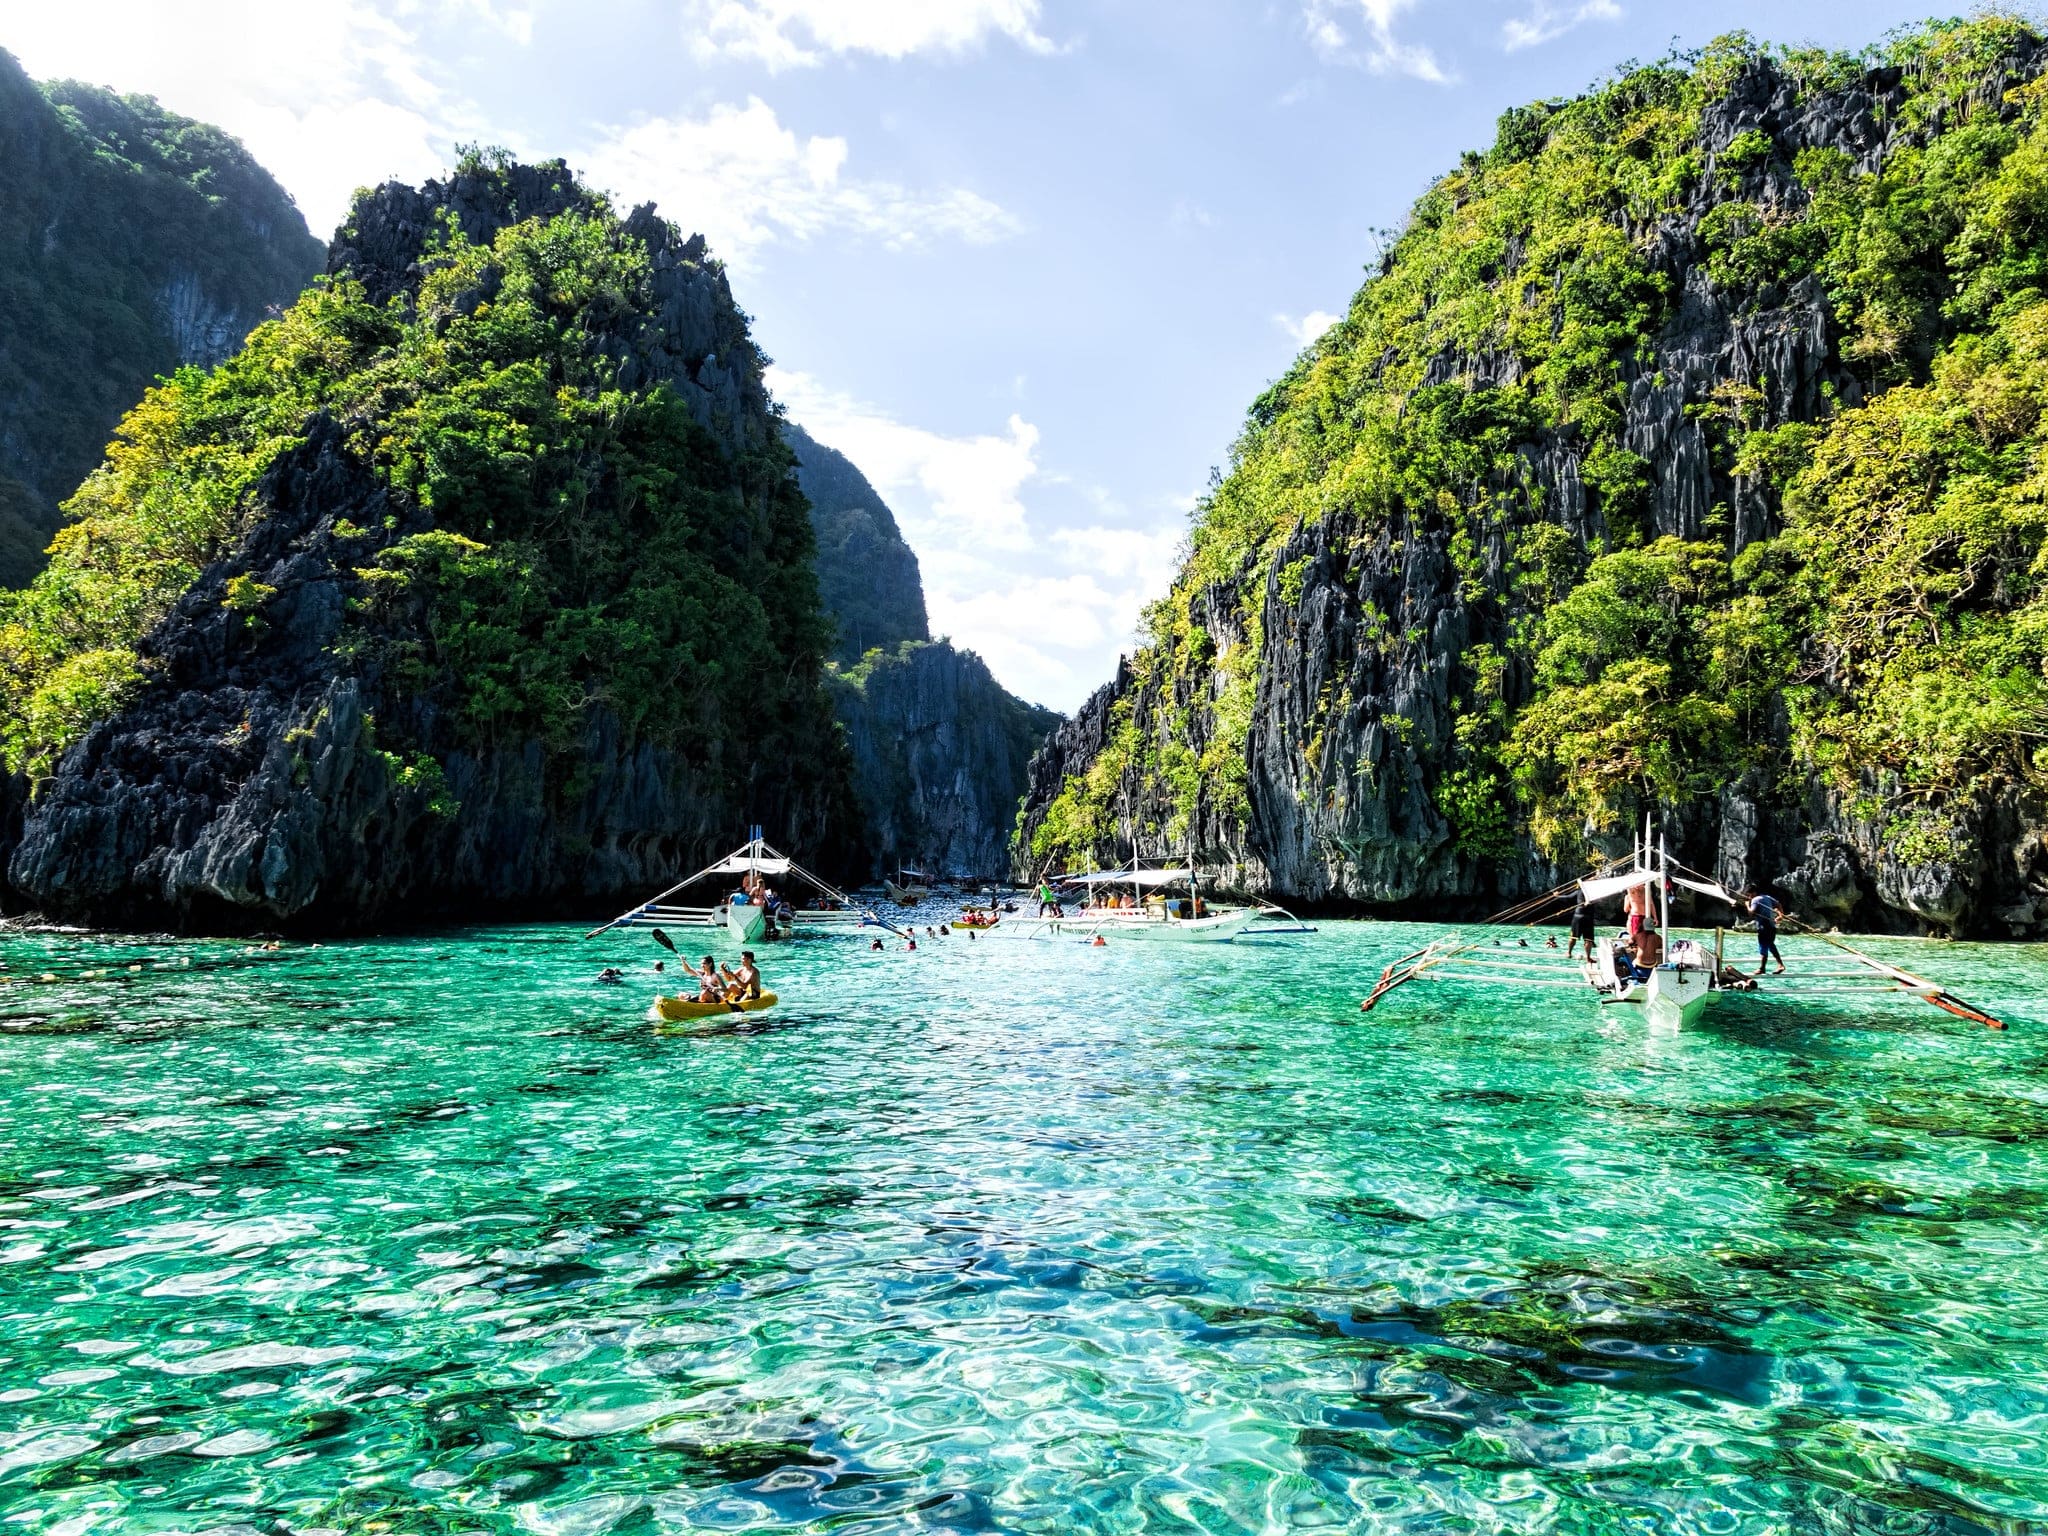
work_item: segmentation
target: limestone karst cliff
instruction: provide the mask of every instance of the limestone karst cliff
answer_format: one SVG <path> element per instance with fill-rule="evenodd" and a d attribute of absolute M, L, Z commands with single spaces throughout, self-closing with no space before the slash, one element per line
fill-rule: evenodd
<path fill-rule="evenodd" d="M 622 219 L 558 164 L 531 166 L 484 154 L 426 187 L 385 186 L 364 194 L 329 252 L 331 277 L 212 373 L 179 375 L 129 414 L 109 463 L 81 492 L 50 568 L 26 590 L 0 598 L 0 749 L 38 782 L 33 800 L 0 818 L 13 903 L 98 923 L 325 929 L 624 903 L 755 820 L 830 868 L 853 862 L 860 819 L 820 671 L 833 630 L 817 599 L 810 521 L 748 331 L 716 260 L 645 207 Z"/>
<path fill-rule="evenodd" d="M 784 423 L 784 437 L 797 455 L 800 482 L 811 505 L 820 595 L 838 630 L 836 659 L 827 676 L 836 713 L 845 729 L 863 821 L 864 871 L 877 876 L 906 863 L 955 878 L 985 878 L 1003 873 L 1030 755 L 1060 717 L 1004 691 L 978 656 L 930 638 L 918 563 L 887 505 L 852 462 L 793 423 Z"/>
<path fill-rule="evenodd" d="M 155 377 L 183 365 L 211 366 L 229 355 L 268 312 L 291 301 L 320 268 L 321 248 L 290 199 L 237 142 L 216 129 L 169 113 L 148 98 L 123 96 L 72 81 L 34 83 L 0 50 L 0 160 L 7 186 L 0 200 L 0 587 L 20 586 L 41 567 L 60 504 L 99 461 L 114 426 Z"/>
<path fill-rule="evenodd" d="M 574 909 L 630 899 L 756 820 L 827 868 L 858 877 L 907 855 L 971 875 L 999 870 L 1032 745 L 1054 718 L 1009 697 L 976 658 L 929 640 L 916 562 L 887 507 L 850 463 L 781 417 L 762 382 L 760 358 L 715 259 L 645 208 L 621 219 L 564 168 L 481 154 L 439 183 L 382 186 L 360 199 L 327 254 L 328 280 L 213 372 L 179 374 L 128 415 L 108 462 L 79 492 L 50 571 L 0 608 L 0 811 L 6 906 L 99 923 L 320 930 Z"/>
<path fill-rule="evenodd" d="M 1991 15 L 1901 35 L 1855 58 L 1741 40 L 1617 75 L 1587 96 L 1509 111 L 1490 150 L 1469 155 L 1425 195 L 1340 322 L 1254 403 L 1228 471 L 1198 510 L 1191 560 L 1148 619 L 1149 641 L 1035 760 L 1016 860 L 1102 858 L 1187 851 L 1238 890 L 1421 916 L 1486 910 L 1579 872 L 1649 814 L 1685 861 L 1734 885 L 1772 883 L 1812 920 L 1948 933 L 2039 935 L 2048 924 L 2048 776 L 2033 747 L 2048 709 L 2047 529 L 2038 482 L 2048 408 L 2048 46 L 2025 22 Z"/>
<path fill-rule="evenodd" d="M 944 641 L 904 643 L 891 651 L 873 650 L 854 667 L 834 668 L 828 675 L 854 766 L 854 787 L 865 809 L 868 871 L 879 876 L 903 864 L 953 879 L 985 879 L 1005 874 L 1011 837 L 1033 752 L 1061 718 L 1054 712 L 1016 698 L 1000 686 L 979 656 Z"/>
<path fill-rule="evenodd" d="M 903 538 L 891 510 L 852 462 L 835 449 L 818 442 L 796 422 L 784 423 L 784 437 L 796 455 L 800 485 L 810 503 L 820 594 L 838 629 L 835 657 L 843 665 L 854 665 L 870 649 L 891 650 L 906 641 L 928 641 L 930 634 L 917 556 Z"/>

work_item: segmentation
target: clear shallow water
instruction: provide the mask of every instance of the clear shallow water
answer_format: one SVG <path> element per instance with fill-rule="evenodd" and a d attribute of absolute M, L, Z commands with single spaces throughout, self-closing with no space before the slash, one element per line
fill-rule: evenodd
<path fill-rule="evenodd" d="M 1734 997 L 1677 1039 L 1575 993 L 1408 988 L 1362 1019 L 1356 1003 L 1372 973 L 1429 929 L 1334 923 L 1309 941 L 1200 951 L 932 940 L 915 956 L 824 940 L 765 955 L 785 1004 L 745 1034 L 664 1036 L 643 1021 L 657 951 L 646 937 L 531 927 L 255 954 L 230 945 L 0 937 L 0 971 L 75 978 L 0 986 L 0 1514 L 7 1532 L 782 1530 L 2004 1532 L 2048 1529 L 2048 956 L 2032 949 L 1873 944 L 2013 1020 L 1998 1036 L 1906 999 L 1777 1006 Z M 184 958 L 191 968 L 80 981 L 80 969 Z M 603 963 L 628 967 L 633 987 L 591 986 Z"/>

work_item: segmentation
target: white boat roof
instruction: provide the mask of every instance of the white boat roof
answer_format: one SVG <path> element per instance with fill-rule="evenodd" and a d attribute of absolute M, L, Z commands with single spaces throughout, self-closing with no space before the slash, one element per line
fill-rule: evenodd
<path fill-rule="evenodd" d="M 1597 879 L 1582 879 L 1578 882 L 1583 899 L 1588 902 L 1595 902 L 1655 882 L 1655 872 L 1643 869 L 1638 869 Z M 1718 883 L 1697 881 L 1680 876 L 1672 876 L 1673 883 L 1717 898 L 1737 907 L 1742 902 Z"/>
<path fill-rule="evenodd" d="M 769 856 L 751 858 L 742 850 L 703 871 L 704 875 L 724 873 L 742 873 L 754 871 L 769 874 L 785 874 L 790 868 L 791 862 L 787 857 Z"/>
<path fill-rule="evenodd" d="M 1588 902 L 1596 902 L 1654 882 L 1654 875 L 1651 871 L 1638 869 L 1617 875 L 1595 879 L 1580 879 L 1579 885 L 1582 898 Z"/>
<path fill-rule="evenodd" d="M 1120 870 L 1068 875 L 1056 878 L 1057 883 L 1093 886 L 1113 884 L 1152 887 L 1184 882 L 1190 879 L 1190 870 L 1182 868 L 1166 870 Z"/>

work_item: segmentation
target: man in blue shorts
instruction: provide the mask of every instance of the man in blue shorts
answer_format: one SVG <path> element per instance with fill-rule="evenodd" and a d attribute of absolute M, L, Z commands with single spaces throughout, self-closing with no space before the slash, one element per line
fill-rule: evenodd
<path fill-rule="evenodd" d="M 1747 911 L 1755 919 L 1760 958 L 1755 975 L 1761 976 L 1770 961 L 1776 960 L 1777 974 L 1785 974 L 1785 965 L 1777 946 L 1777 927 L 1781 910 L 1779 903 L 1773 897 L 1763 893 L 1753 893 L 1747 903 Z"/>

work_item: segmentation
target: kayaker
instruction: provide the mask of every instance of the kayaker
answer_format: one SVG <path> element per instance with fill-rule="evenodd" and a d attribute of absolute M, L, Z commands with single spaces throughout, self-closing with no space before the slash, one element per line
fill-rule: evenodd
<path fill-rule="evenodd" d="M 757 1000 L 762 996 L 762 977 L 755 964 L 755 957 L 752 951 L 742 951 L 742 964 L 737 971 L 727 969 L 724 973 L 731 984 L 727 989 L 726 1000 L 737 1002 Z"/>
<path fill-rule="evenodd" d="M 724 984 L 714 957 L 705 954 L 700 968 L 695 969 L 693 973 L 701 983 L 697 1001 L 701 1003 L 716 1003 L 724 1001 L 725 993 Z"/>

